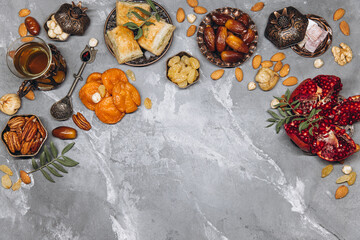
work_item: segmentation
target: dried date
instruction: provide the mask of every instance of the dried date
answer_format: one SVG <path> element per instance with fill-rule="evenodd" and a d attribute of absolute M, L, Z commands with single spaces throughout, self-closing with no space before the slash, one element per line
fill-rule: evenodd
<path fill-rule="evenodd" d="M 244 53 L 248 53 L 249 52 L 249 48 L 242 39 L 234 35 L 230 35 L 232 36 L 228 36 L 226 40 L 227 45 L 233 49 L 234 50 L 238 52 Z"/>
<path fill-rule="evenodd" d="M 227 28 L 223 26 L 219 26 L 221 27 L 218 27 L 216 37 L 216 49 L 219 53 L 223 52 L 226 48 L 227 29 Z"/>
<path fill-rule="evenodd" d="M 214 52 L 215 50 L 215 35 L 214 30 L 211 26 L 207 25 L 204 30 L 204 39 L 205 43 L 208 48 L 209 51 Z"/>
<path fill-rule="evenodd" d="M 223 61 L 227 63 L 235 63 L 241 61 L 241 59 L 245 56 L 242 53 L 229 50 L 227 51 L 225 51 L 221 52 L 221 57 L 222 61 Z"/>
<path fill-rule="evenodd" d="M 212 19 L 216 25 L 223 26 L 224 26 L 226 22 L 230 19 L 234 19 L 230 16 L 225 14 L 218 13 L 214 13 L 212 16 Z"/>
<path fill-rule="evenodd" d="M 27 17 L 25 20 L 25 25 L 28 31 L 31 35 L 35 36 L 39 35 L 40 31 L 40 26 L 36 19 L 32 17 Z"/>
<path fill-rule="evenodd" d="M 243 23 L 233 19 L 230 19 L 226 21 L 225 26 L 228 30 L 236 34 L 242 35 L 246 33 L 247 29 L 245 25 Z"/>

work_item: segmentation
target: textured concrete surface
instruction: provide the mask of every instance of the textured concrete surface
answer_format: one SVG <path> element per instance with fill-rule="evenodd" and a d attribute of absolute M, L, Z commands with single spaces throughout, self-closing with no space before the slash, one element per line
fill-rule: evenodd
<path fill-rule="evenodd" d="M 208 75 L 217 68 L 209 63 L 199 52 L 195 37 L 185 38 L 189 23 L 176 24 L 177 28 L 172 46 L 165 58 L 153 65 L 145 68 L 133 68 L 118 65 L 105 47 L 102 34 L 105 18 L 115 6 L 115 0 L 86 0 L 82 3 L 88 7 L 91 24 L 84 37 L 73 36 L 65 43 L 52 42 L 61 50 L 69 66 L 69 72 L 66 82 L 59 88 L 50 92 L 36 92 L 35 102 L 24 100 L 19 114 L 38 114 L 49 131 L 60 125 L 74 126 L 73 121 L 57 122 L 48 115 L 51 104 L 65 95 L 72 82 L 72 74 L 80 68 L 79 53 L 91 37 L 97 37 L 100 41 L 96 62 L 85 68 L 84 77 L 95 71 L 102 72 L 109 68 L 118 67 L 124 70 L 132 69 L 138 78 L 134 84 L 139 90 L 143 99 L 149 97 L 153 103 L 153 108 L 147 111 L 142 105 L 138 111 L 125 117 L 120 123 L 111 126 L 101 123 L 94 114 L 86 109 L 77 97 L 82 81 L 76 89 L 73 99 L 75 111 L 80 111 L 91 121 L 93 128 L 89 133 L 80 131 L 71 157 L 79 161 L 80 165 L 69 170 L 69 174 L 52 185 L 38 173 L 33 177 L 33 183 L 16 192 L 0 188 L 0 239 L 81 239 L 164 240 L 306 239 L 310 240 L 359 239 L 360 233 L 359 209 L 360 191 L 357 183 L 351 187 L 349 195 L 341 200 L 334 200 L 335 180 L 341 173 L 341 165 L 335 165 L 335 172 L 326 179 L 320 179 L 321 170 L 327 163 L 317 157 L 305 155 L 291 143 L 283 131 L 276 135 L 274 129 L 265 129 L 268 108 L 273 95 L 280 96 L 287 90 L 280 82 L 271 92 L 264 92 L 258 89 L 252 92 L 247 91 L 247 83 L 253 80 L 255 73 L 249 61 L 242 66 L 245 77 L 241 84 L 234 79 L 234 69 L 227 69 L 223 78 L 213 82 Z M 236 7 L 248 12 L 258 26 L 259 41 L 256 53 L 269 59 L 277 50 L 263 35 L 267 18 L 272 11 L 291 5 L 303 12 L 323 16 L 333 28 L 334 33 L 333 44 L 348 43 L 354 51 L 354 61 L 342 68 L 334 62 L 330 50 L 320 57 L 326 62 L 320 70 L 313 68 L 313 59 L 302 58 L 289 49 L 284 50 L 287 56 L 285 61 L 291 65 L 291 75 L 297 76 L 300 80 L 320 74 L 335 74 L 343 79 L 343 96 L 359 94 L 359 61 L 360 35 L 359 20 L 360 2 L 347 0 L 341 1 L 313 0 L 303 1 L 266 1 L 264 10 L 255 14 L 249 10 L 255 1 L 217 1 L 199 0 L 209 11 L 224 6 Z M 0 78 L 1 84 L 0 95 L 16 92 L 21 82 L 8 71 L 5 60 L 6 48 L 10 41 L 18 37 L 17 29 L 22 20 L 16 15 L 22 7 L 30 7 L 33 16 L 42 24 L 51 12 L 55 11 L 63 1 L 0 0 Z M 201 78 L 199 83 L 186 90 L 180 90 L 165 78 L 165 60 L 183 49 L 201 60 Z M 6 164 L 16 171 L 14 180 L 20 169 L 31 169 L 29 160 L 13 160 L 0 144 L 0 164 Z M 346 37 L 341 34 L 337 23 L 332 20 L 333 13 L 339 6 L 347 10 L 344 19 L 349 22 L 352 36 Z M 183 0 L 159 0 L 175 20 L 176 9 L 181 6 L 188 13 L 192 12 Z M 359 156 L 354 154 L 347 162 L 356 170 L 360 169 Z M 4 126 L 9 116 L 0 113 L 0 126 Z M 65 146 L 67 142 L 50 138 L 59 146 Z M 359 142 L 360 134 L 358 130 L 353 138 Z M 42 29 L 40 36 L 50 42 Z M 203 17 L 199 16 L 195 24 L 199 24 Z"/>

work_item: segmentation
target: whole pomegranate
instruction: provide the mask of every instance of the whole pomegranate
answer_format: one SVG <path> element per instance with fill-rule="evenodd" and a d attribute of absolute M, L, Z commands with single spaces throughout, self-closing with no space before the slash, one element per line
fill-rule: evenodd
<path fill-rule="evenodd" d="M 295 144 L 304 151 L 316 154 L 321 158 L 330 161 L 340 161 L 348 157 L 354 153 L 357 148 L 355 143 L 347 133 L 344 127 L 352 124 L 360 120 L 360 95 L 341 100 L 338 95 L 342 88 L 341 78 L 329 75 L 320 75 L 312 79 L 305 79 L 291 94 L 288 101 L 288 107 L 292 107 L 291 113 L 293 114 L 288 121 L 285 121 L 284 128 L 287 134 Z"/>

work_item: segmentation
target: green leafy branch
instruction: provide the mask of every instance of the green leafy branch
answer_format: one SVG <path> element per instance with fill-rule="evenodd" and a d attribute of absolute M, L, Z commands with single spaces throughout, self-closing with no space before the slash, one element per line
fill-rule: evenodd
<path fill-rule="evenodd" d="M 53 175 L 57 177 L 64 177 L 58 172 L 68 173 L 64 167 L 73 167 L 79 164 L 79 163 L 70 158 L 64 155 L 71 150 L 75 143 L 71 143 L 66 146 L 62 151 L 60 155 L 59 155 L 58 151 L 53 142 L 50 142 L 50 152 L 46 145 L 43 151 L 40 155 L 40 159 L 38 163 L 35 159 L 32 159 L 32 165 L 34 170 L 27 173 L 30 174 L 40 171 L 48 181 L 55 183 L 55 182 L 51 176 L 46 170 L 46 169 Z"/>
<path fill-rule="evenodd" d="M 317 122 L 323 118 L 316 115 L 322 110 L 314 108 L 308 115 L 299 114 L 296 110 L 300 105 L 301 103 L 297 100 L 290 103 L 290 90 L 288 89 L 283 97 L 273 97 L 280 101 L 275 106 L 280 114 L 278 114 L 270 110 L 266 111 L 273 117 L 266 120 L 271 123 L 267 126 L 267 128 L 275 125 L 276 133 L 278 133 L 283 125 L 289 123 L 293 121 L 302 121 L 299 126 L 299 132 L 300 132 L 310 127 L 309 132 L 310 135 L 313 135 L 313 128 L 318 126 Z"/>
<path fill-rule="evenodd" d="M 153 13 L 150 12 L 144 9 L 139 7 L 135 7 L 135 9 L 136 9 L 143 13 L 147 18 L 142 17 L 138 12 L 134 11 L 130 11 L 127 15 L 130 19 L 131 15 L 133 15 L 140 20 L 144 22 L 139 26 L 136 24 L 132 22 L 128 22 L 124 24 L 122 25 L 126 27 L 127 27 L 131 30 L 136 30 L 137 32 L 136 36 L 133 38 L 136 40 L 140 38 L 143 34 L 143 31 L 142 26 L 146 26 L 155 25 L 153 22 L 147 21 L 153 16 L 155 16 L 156 20 L 159 21 L 160 21 L 160 17 L 159 13 L 156 8 L 154 4 L 151 0 L 146 0 L 146 1 L 150 6 L 153 11 Z"/>

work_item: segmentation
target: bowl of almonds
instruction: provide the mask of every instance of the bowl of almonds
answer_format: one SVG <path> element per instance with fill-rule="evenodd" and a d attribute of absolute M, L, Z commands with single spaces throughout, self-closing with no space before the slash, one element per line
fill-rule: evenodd
<path fill-rule="evenodd" d="M 9 154 L 13 157 L 32 157 L 38 154 L 44 142 L 46 141 L 48 134 L 39 117 L 32 115 L 19 115 L 11 117 L 8 121 L 7 124 L 1 134 L 1 138 Z"/>

